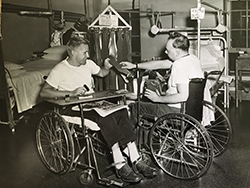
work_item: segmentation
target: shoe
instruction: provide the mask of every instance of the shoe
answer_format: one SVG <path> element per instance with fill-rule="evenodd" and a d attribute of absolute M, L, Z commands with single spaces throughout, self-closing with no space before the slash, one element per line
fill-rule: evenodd
<path fill-rule="evenodd" d="M 130 183 L 139 183 L 142 179 L 142 177 L 134 172 L 130 167 L 128 164 L 125 164 L 122 168 L 118 169 L 116 169 L 116 173 L 118 178 L 119 178 L 125 182 Z"/>
<path fill-rule="evenodd" d="M 144 177 L 148 178 L 152 178 L 156 176 L 157 174 L 157 170 L 155 168 L 151 167 L 146 164 L 140 159 L 138 160 L 133 163 L 133 167 L 134 171 L 139 173 L 143 175 Z"/>
<path fill-rule="evenodd" d="M 136 72 L 130 71 L 128 69 L 122 68 L 122 67 L 116 60 L 113 56 L 110 56 L 109 59 L 110 59 L 110 63 L 119 73 L 125 83 L 128 83 L 132 81 L 135 77 Z"/>
<path fill-rule="evenodd" d="M 108 62 L 120 73 L 126 75 L 128 75 L 130 71 L 127 69 L 122 68 L 122 67 L 113 56 L 109 56 L 110 61 Z"/>

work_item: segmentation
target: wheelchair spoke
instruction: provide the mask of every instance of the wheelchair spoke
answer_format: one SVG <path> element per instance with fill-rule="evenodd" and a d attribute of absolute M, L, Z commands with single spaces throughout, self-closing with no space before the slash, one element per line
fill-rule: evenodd
<path fill-rule="evenodd" d="M 200 176 L 205 173 L 211 164 L 213 155 L 212 147 L 211 142 L 207 133 L 195 119 L 191 117 L 184 114 L 167 114 L 156 121 L 150 132 L 150 148 L 154 158 L 158 164 L 165 172 L 174 177 L 181 179 L 194 179 Z M 191 137 L 187 139 L 188 131 L 190 130 L 194 130 L 195 134 Z"/>
<path fill-rule="evenodd" d="M 212 119 L 208 112 L 205 112 L 209 114 L 204 115 L 203 118 L 203 122 L 206 129 L 212 141 L 214 150 L 214 156 L 218 156 L 224 152 L 228 146 L 231 140 L 232 132 L 232 128 L 229 120 L 226 114 L 217 106 L 212 103 L 205 101 L 203 101 L 203 105 L 206 109 L 210 109 L 214 113 L 214 117 Z"/>
<path fill-rule="evenodd" d="M 48 169 L 56 173 L 65 173 L 69 171 L 73 163 L 74 154 L 73 141 L 72 136 L 68 127 L 68 125 L 60 115 L 52 111 L 45 114 L 41 119 L 37 127 L 36 136 L 37 145 L 38 151 L 43 162 Z"/>

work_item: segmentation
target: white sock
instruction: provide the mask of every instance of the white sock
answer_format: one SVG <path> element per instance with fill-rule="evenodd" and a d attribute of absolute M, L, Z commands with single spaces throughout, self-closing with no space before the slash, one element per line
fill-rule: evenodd
<path fill-rule="evenodd" d="M 127 146 L 123 151 L 123 153 L 125 153 L 128 158 L 129 156 L 129 151 Z"/>
<path fill-rule="evenodd" d="M 125 165 L 125 160 L 123 156 L 118 143 L 116 143 L 111 147 L 112 151 L 112 152 L 114 163 L 118 163 L 114 166 L 118 169 L 119 169 Z"/>
<path fill-rule="evenodd" d="M 124 150 L 125 153 L 128 153 L 128 155 L 132 163 L 136 161 L 136 160 L 140 158 L 140 156 L 136 145 L 135 142 L 130 143 L 132 142 L 128 143 L 126 148 Z"/>

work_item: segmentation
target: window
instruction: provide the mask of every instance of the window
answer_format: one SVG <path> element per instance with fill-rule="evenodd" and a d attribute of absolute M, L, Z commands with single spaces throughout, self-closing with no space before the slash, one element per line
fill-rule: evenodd
<path fill-rule="evenodd" d="M 235 1 L 231 1 L 231 47 L 237 51 L 241 50 L 245 50 L 248 48 L 250 48 L 250 25 L 249 21 L 250 17 L 250 0 L 243 0 L 237 1 L 233 0 Z"/>

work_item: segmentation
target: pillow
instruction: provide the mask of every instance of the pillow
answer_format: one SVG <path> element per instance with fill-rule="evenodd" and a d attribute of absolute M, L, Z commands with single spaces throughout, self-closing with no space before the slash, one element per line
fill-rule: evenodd
<path fill-rule="evenodd" d="M 18 64 L 10 62 L 6 62 L 5 60 L 4 64 L 6 69 L 7 68 L 10 72 L 10 70 L 17 70 L 25 68 L 24 67 Z"/>
<path fill-rule="evenodd" d="M 44 59 L 51 60 L 60 61 L 64 59 L 65 59 L 67 54 L 63 53 L 65 54 L 55 53 L 48 53 L 50 54 L 46 54 L 41 57 Z"/>
<path fill-rule="evenodd" d="M 52 53 L 60 53 L 61 54 L 66 53 L 67 49 L 67 46 L 65 45 L 61 45 L 63 46 L 55 46 L 47 49 L 42 52 L 49 54 Z"/>

